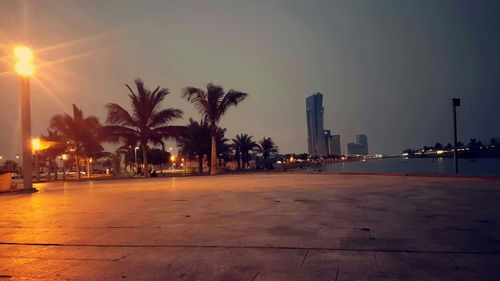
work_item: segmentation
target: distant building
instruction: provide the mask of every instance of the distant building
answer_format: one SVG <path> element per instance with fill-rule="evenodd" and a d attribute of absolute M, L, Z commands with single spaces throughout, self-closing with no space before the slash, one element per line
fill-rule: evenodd
<path fill-rule="evenodd" d="M 334 135 L 332 136 L 331 153 L 329 154 L 336 155 L 341 155 L 341 148 L 340 135 Z"/>
<path fill-rule="evenodd" d="M 329 130 L 324 130 L 324 139 L 326 147 L 326 154 L 331 155 L 332 153 L 333 136 L 331 135 L 331 131 Z"/>
<path fill-rule="evenodd" d="M 324 136 L 328 155 L 341 155 L 340 140 L 340 135 L 331 135 L 331 131 L 329 130 L 324 130 Z"/>
<path fill-rule="evenodd" d="M 348 143 L 347 146 L 347 154 L 352 155 L 363 155 L 363 146 L 357 143 Z"/>
<path fill-rule="evenodd" d="M 317 93 L 306 98 L 306 114 L 307 118 L 308 142 L 308 150 L 309 154 L 314 155 L 322 156 L 328 154 L 327 147 L 325 140 L 324 134 L 323 113 L 324 109 L 322 103 L 323 99 L 323 95 L 321 93 Z"/>
<path fill-rule="evenodd" d="M 359 154 L 364 155 L 368 155 L 368 143 L 367 136 L 362 134 L 356 136 L 356 143 L 360 145 L 361 145 L 361 149 Z"/>
<path fill-rule="evenodd" d="M 356 143 L 348 143 L 347 148 L 348 154 L 351 155 L 368 155 L 368 143 L 367 136 L 365 135 L 357 135 L 356 138 Z"/>

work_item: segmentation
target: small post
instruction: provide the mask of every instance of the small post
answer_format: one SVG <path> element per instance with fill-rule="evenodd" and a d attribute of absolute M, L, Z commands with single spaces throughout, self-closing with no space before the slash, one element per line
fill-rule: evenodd
<path fill-rule="evenodd" d="M 458 173 L 459 171 L 458 167 L 458 163 L 457 144 L 458 146 L 457 137 L 457 124 L 456 111 L 456 107 L 459 107 L 460 105 L 460 99 L 458 98 L 452 98 L 453 110 L 453 120 L 454 140 L 454 161 L 455 173 Z"/>

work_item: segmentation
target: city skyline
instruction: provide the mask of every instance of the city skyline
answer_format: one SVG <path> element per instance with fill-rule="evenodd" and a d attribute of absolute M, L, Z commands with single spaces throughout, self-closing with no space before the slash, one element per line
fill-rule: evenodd
<path fill-rule="evenodd" d="M 179 95 L 181 89 L 187 85 L 201 86 L 211 82 L 246 91 L 252 96 L 239 110 L 239 114 L 231 113 L 220 125 L 227 128 L 229 137 L 244 132 L 257 136 L 274 135 L 282 153 L 307 151 L 304 139 L 303 99 L 310 93 L 317 91 L 325 93 L 325 125 L 341 133 L 344 143 L 351 142 L 360 131 L 370 136 L 370 152 L 375 153 L 399 153 L 404 149 L 437 142 L 447 143 L 452 141 L 450 98 L 458 96 L 464 104 L 458 110 L 459 140 L 466 143 L 469 138 L 489 139 L 500 135 L 500 125 L 496 122 L 499 86 L 496 80 L 500 76 L 499 57 L 500 39 L 495 34 L 500 6 L 498 2 L 451 1 L 418 3 L 409 1 L 372 3 L 319 1 L 314 4 L 292 1 L 259 2 L 215 1 L 208 3 L 189 1 L 152 1 L 141 3 L 122 1 L 26 1 L 8 0 L 0 2 L 0 96 L 0 119 L 9 121 L 1 123 L 0 156 L 12 159 L 20 152 L 18 79 L 11 72 L 10 58 L 14 43 L 26 43 L 35 50 L 37 61 L 46 64 L 38 70 L 32 89 L 33 136 L 43 134 L 52 115 L 71 111 L 71 104 L 75 103 L 90 115 L 96 115 L 103 122 L 105 117 L 104 104 L 110 101 L 123 102 L 128 96 L 122 85 L 140 77 L 148 84 L 170 88 L 172 100 L 167 106 L 186 108 L 186 117 L 177 124 L 185 124 L 197 114 Z"/>

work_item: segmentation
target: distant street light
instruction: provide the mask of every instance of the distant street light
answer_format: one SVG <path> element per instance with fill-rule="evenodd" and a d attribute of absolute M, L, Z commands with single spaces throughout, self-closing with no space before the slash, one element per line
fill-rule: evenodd
<path fill-rule="evenodd" d="M 170 158 L 171 163 L 172 161 L 172 169 L 175 169 L 175 165 L 176 157 L 175 155 L 171 155 Z"/>
<path fill-rule="evenodd" d="M 457 144 L 458 144 L 457 139 L 457 124 L 456 111 L 456 107 L 458 107 L 462 104 L 461 103 L 459 98 L 454 98 L 452 99 L 453 111 L 453 120 L 454 140 L 454 159 L 455 173 L 458 173 L 459 171 L 458 167 L 458 163 Z"/>
<path fill-rule="evenodd" d="M 137 152 L 139 148 L 139 146 L 136 146 L 134 150 L 135 158 L 135 165 L 136 171 L 137 173 L 138 167 Z"/>
<path fill-rule="evenodd" d="M 88 163 L 89 161 L 88 168 L 88 175 L 87 175 L 89 179 L 91 177 L 91 173 L 93 160 L 92 158 L 89 158 Z"/>
<path fill-rule="evenodd" d="M 24 189 L 29 190 L 33 189 L 32 180 L 32 159 L 31 136 L 31 125 L 30 102 L 30 82 L 29 77 L 34 74 L 34 68 L 32 63 L 34 58 L 31 50 L 24 46 L 14 47 L 14 55 L 16 60 L 15 69 L 20 76 L 21 105 L 22 135 L 23 168 L 23 177 Z"/>
<path fill-rule="evenodd" d="M 67 154 L 63 154 L 61 155 L 62 163 L 62 168 L 63 176 L 63 180 L 66 180 L 66 173 L 65 166 L 65 162 L 68 158 L 68 155 Z"/>

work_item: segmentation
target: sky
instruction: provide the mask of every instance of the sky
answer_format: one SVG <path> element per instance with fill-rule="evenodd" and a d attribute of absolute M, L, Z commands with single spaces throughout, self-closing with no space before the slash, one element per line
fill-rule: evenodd
<path fill-rule="evenodd" d="M 461 97 L 462 105 L 458 110 L 459 140 L 465 142 L 472 138 L 484 140 L 500 136 L 500 1 L 407 1 L 403 0 L 383 1 L 220 0 L 190 1 L 74 0 L 70 1 L 44 0 L 0 0 L 0 155 L 10 159 L 20 152 L 19 78 L 12 72 L 12 48 L 18 44 L 27 44 L 35 50 L 37 69 L 31 85 L 32 134 L 36 136 L 45 133 L 53 114 L 70 113 L 73 103 L 82 108 L 85 115 L 95 115 L 104 123 L 106 116 L 105 104 L 112 101 L 130 109 L 125 83 L 131 84 L 137 78 L 142 78 L 149 88 L 166 87 L 171 93 L 162 105 L 184 110 L 184 119 L 174 123 L 187 124 L 189 118 L 201 118 L 193 106 L 180 97 L 181 88 L 188 86 L 203 87 L 209 82 L 249 93 L 248 99 L 228 112 L 221 123 L 230 139 L 239 133 L 248 133 L 256 138 L 272 137 L 282 153 L 307 152 L 305 98 L 319 91 L 324 95 L 324 127 L 341 136 L 342 150 L 346 153 L 346 143 L 355 141 L 356 134 L 367 134 L 370 153 L 399 153 L 405 148 L 452 142 L 452 97 Z"/>

